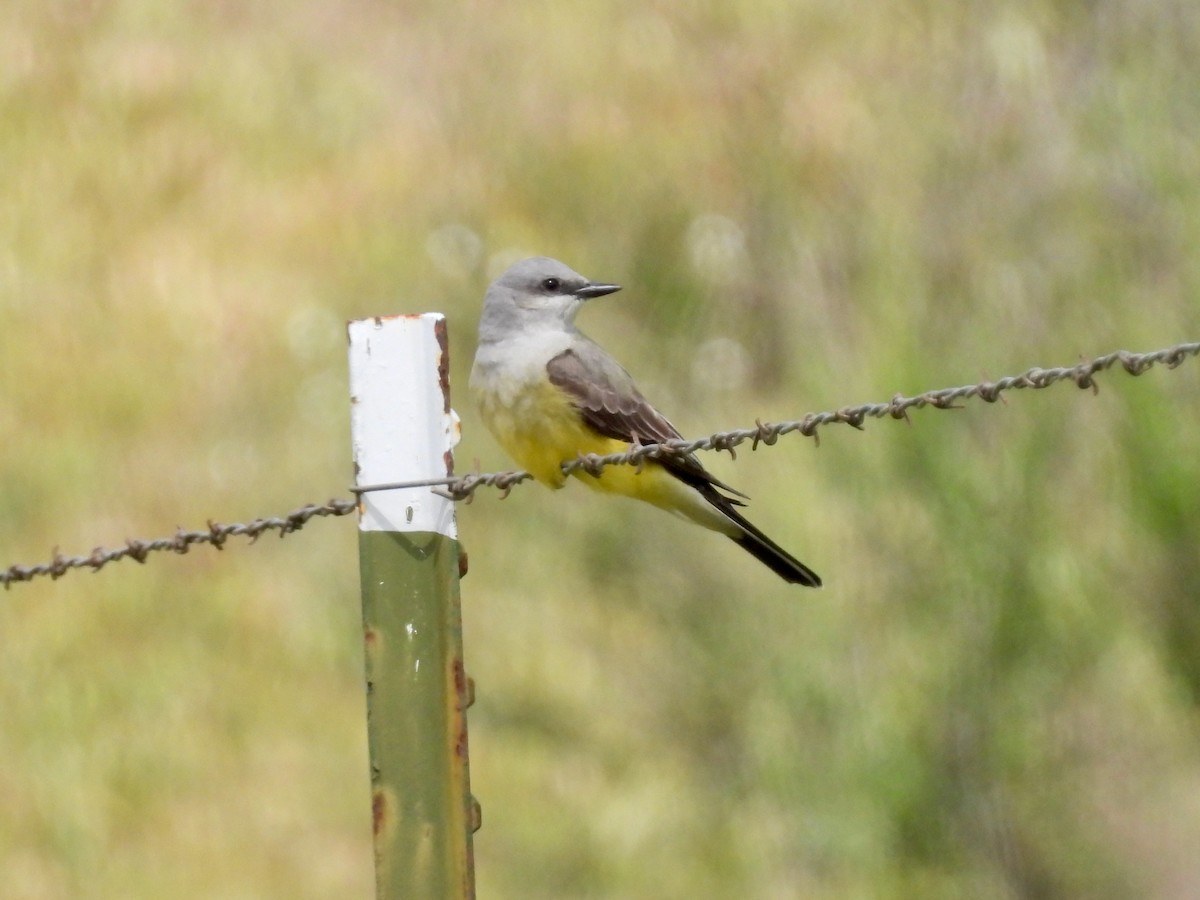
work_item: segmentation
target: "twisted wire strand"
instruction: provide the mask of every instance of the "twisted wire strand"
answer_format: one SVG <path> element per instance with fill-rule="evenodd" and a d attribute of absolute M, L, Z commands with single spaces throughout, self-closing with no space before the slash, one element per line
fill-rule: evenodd
<path fill-rule="evenodd" d="M 280 537 L 299 531 L 314 517 L 343 516 L 355 511 L 357 504 L 355 500 L 332 499 L 323 505 L 308 504 L 281 516 L 258 518 L 246 523 L 222 524 L 209 519 L 206 530 L 186 530 L 180 527 L 172 536 L 149 540 L 130 539 L 122 546 L 110 549 L 97 547 L 88 555 L 64 556 L 56 548 L 50 561 L 30 566 L 13 565 L 0 572 L 0 581 L 7 590 L 15 582 L 29 581 L 42 575 L 55 580 L 73 569 L 89 568 L 94 572 L 113 562 L 129 558 L 142 564 L 151 553 L 165 551 L 186 554 L 194 544 L 210 544 L 220 551 L 230 536 L 246 536 L 253 543 L 266 532 L 278 531 Z"/>
<path fill-rule="evenodd" d="M 780 436 L 795 432 L 818 441 L 820 426 L 841 423 L 862 430 L 868 418 L 908 419 L 909 410 L 930 407 L 937 409 L 959 409 L 959 401 L 977 397 L 989 403 L 997 402 L 1006 390 L 1043 389 L 1061 381 L 1073 382 L 1078 388 L 1099 392 L 1095 376 L 1119 364 L 1129 375 L 1138 376 L 1159 363 L 1173 370 L 1190 357 L 1200 356 L 1200 342 L 1189 342 L 1146 353 L 1136 353 L 1120 350 L 1072 366 L 1048 368 L 1034 367 L 1020 374 L 969 385 L 931 390 L 912 396 L 894 395 L 890 401 L 865 404 L 809 414 L 800 419 L 773 423 L 757 421 L 754 427 L 718 432 L 700 439 L 684 439 L 636 446 L 626 451 L 606 455 L 584 454 L 563 464 L 564 475 L 580 470 L 596 476 L 607 466 L 621 464 L 640 466 L 646 461 L 703 451 L 726 450 L 733 454 L 736 447 L 749 440 L 753 451 L 761 444 L 774 445 Z M 512 487 L 533 477 L 523 470 L 472 475 L 447 480 L 436 492 L 455 500 L 468 500 L 483 486 L 500 488 L 506 497 Z M 376 487 L 354 489 L 359 493 Z"/>
<path fill-rule="evenodd" d="M 932 390 L 913 396 L 896 395 L 889 401 L 841 408 L 837 410 L 807 414 L 800 419 L 771 423 L 756 421 L 754 427 L 718 432 L 704 438 L 635 446 L 624 452 L 605 455 L 585 454 L 562 464 L 564 474 L 581 471 L 596 475 L 609 465 L 643 465 L 646 461 L 710 450 L 734 452 L 735 448 L 749 440 L 753 451 L 761 445 L 774 445 L 780 437 L 795 432 L 819 441 L 819 427 L 839 423 L 861 429 L 868 418 L 908 419 L 909 410 L 930 407 L 937 409 L 959 408 L 959 401 L 977 397 L 992 404 L 1009 390 L 1043 389 L 1062 381 L 1072 382 L 1081 389 L 1099 390 L 1094 376 L 1118 365 L 1130 375 L 1138 376 L 1159 363 L 1173 370 L 1189 358 L 1200 355 L 1200 342 L 1189 342 L 1146 353 L 1116 351 L 1073 366 L 1030 369 L 1021 374 L 975 384 Z M 253 543 L 267 531 L 278 531 L 280 538 L 300 530 L 314 517 L 341 517 L 356 511 L 361 493 L 390 489 L 428 487 L 440 495 L 456 501 L 470 501 L 479 487 L 495 487 L 506 497 L 513 487 L 532 478 L 530 473 L 518 470 L 354 487 L 355 499 L 332 499 L 323 505 L 308 504 L 281 516 L 258 518 L 246 523 L 223 524 L 210 520 L 205 530 L 178 529 L 172 536 L 150 540 L 130 539 L 122 546 L 110 549 L 98 547 L 88 555 L 64 556 L 56 548 L 50 561 L 34 565 L 13 565 L 0 571 L 0 581 L 7 590 L 12 584 L 46 576 L 54 580 L 73 570 L 86 568 L 96 572 L 110 563 L 129 558 L 141 563 L 153 552 L 187 553 L 193 544 L 210 544 L 220 550 L 230 536 L 246 536 Z"/>

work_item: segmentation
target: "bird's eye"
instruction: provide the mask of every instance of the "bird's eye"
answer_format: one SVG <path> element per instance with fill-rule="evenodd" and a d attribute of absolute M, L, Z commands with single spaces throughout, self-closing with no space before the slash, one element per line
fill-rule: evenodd
<path fill-rule="evenodd" d="M 544 290 L 553 292 L 559 290 L 561 284 L 558 278 L 546 278 L 541 282 L 541 286 Z"/>

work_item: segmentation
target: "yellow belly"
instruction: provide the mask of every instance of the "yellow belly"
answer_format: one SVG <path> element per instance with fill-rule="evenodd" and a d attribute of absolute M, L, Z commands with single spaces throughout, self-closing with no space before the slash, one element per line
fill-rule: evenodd
<path fill-rule="evenodd" d="M 537 480 L 554 488 L 561 488 L 565 482 L 560 463 L 586 453 L 606 454 L 621 451 L 629 447 L 626 443 L 600 436 L 586 427 L 578 410 L 563 391 L 547 381 L 540 384 L 530 385 L 501 397 L 495 394 L 479 394 L 477 399 L 484 422 L 497 440 L 515 462 L 530 472 Z"/>
<path fill-rule="evenodd" d="M 540 482 L 554 488 L 562 488 L 566 480 L 560 465 L 582 454 L 604 455 L 629 450 L 629 443 L 599 435 L 586 426 L 579 411 L 565 392 L 547 381 L 503 394 L 476 392 L 476 398 L 485 424 L 512 459 Z M 727 533 L 737 530 L 695 491 L 673 476 L 657 463 L 647 462 L 640 469 L 630 465 L 607 466 L 598 477 L 577 469 L 571 474 L 595 489 L 644 501 L 710 528 Z"/>

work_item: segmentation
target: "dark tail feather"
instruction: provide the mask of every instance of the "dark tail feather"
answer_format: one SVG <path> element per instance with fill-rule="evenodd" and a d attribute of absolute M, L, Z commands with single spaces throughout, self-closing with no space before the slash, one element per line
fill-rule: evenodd
<path fill-rule="evenodd" d="M 818 575 L 778 545 L 742 516 L 736 507 L 743 505 L 739 500 L 725 496 L 716 487 L 732 490 L 714 479 L 696 463 L 694 469 L 667 466 L 671 474 L 693 487 L 711 504 L 740 529 L 742 533 L 730 536 L 732 540 L 768 567 L 787 582 L 812 587 L 820 587 L 823 583 Z M 742 497 L 747 496 L 736 492 Z"/>
<path fill-rule="evenodd" d="M 744 534 L 730 538 L 736 543 L 788 582 L 811 587 L 820 587 L 822 583 L 818 575 L 774 542 L 733 509 L 723 509 L 726 515 L 743 529 Z"/>

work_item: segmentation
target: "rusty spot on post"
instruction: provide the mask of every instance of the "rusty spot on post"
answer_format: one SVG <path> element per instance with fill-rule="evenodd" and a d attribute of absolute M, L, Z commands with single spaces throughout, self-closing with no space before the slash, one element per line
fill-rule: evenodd
<path fill-rule="evenodd" d="M 383 832 L 387 813 L 386 804 L 385 793 L 380 790 L 373 791 L 372 804 L 373 834 L 377 837 Z"/>
<path fill-rule="evenodd" d="M 464 666 L 461 658 L 455 657 L 452 663 L 453 678 L 458 711 L 463 711 L 469 706 L 473 698 L 473 684 L 466 674 Z M 466 717 L 462 714 L 457 721 L 459 725 L 454 748 L 457 756 L 464 761 L 468 759 L 468 737 Z"/>
<path fill-rule="evenodd" d="M 456 757 L 464 761 L 469 758 L 467 729 L 466 731 L 465 723 L 458 733 L 454 748 Z"/>
<path fill-rule="evenodd" d="M 449 374 L 449 361 L 448 338 L 445 318 L 439 318 L 435 323 L 435 335 L 440 348 L 440 354 L 438 368 L 439 381 L 444 401 L 444 412 L 448 415 L 451 411 Z"/>
<path fill-rule="evenodd" d="M 460 709 L 465 708 L 467 704 L 464 703 L 466 695 L 468 678 L 461 658 L 455 657 L 452 663 L 454 686 Z"/>
<path fill-rule="evenodd" d="M 468 560 L 468 556 L 465 550 L 459 547 L 458 570 L 459 578 L 462 579 L 467 574 L 469 567 Z"/>

